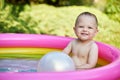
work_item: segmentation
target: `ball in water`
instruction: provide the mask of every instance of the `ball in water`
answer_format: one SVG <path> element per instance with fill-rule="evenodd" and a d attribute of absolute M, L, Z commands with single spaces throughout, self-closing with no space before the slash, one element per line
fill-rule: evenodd
<path fill-rule="evenodd" d="M 40 72 L 54 72 L 67 71 L 71 71 L 75 70 L 75 66 L 73 60 L 66 54 L 62 52 L 51 52 L 45 55 L 39 60 L 38 65 L 37 71 Z"/>

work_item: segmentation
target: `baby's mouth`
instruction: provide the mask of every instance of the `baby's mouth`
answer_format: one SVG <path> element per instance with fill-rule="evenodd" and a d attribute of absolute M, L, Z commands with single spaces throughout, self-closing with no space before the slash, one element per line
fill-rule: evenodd
<path fill-rule="evenodd" d="M 84 35 L 85 36 L 89 34 L 85 33 L 81 33 L 81 35 Z"/>

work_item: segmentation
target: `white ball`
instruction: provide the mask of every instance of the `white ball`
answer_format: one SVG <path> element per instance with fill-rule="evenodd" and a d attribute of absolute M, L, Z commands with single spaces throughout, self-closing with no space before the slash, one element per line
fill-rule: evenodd
<path fill-rule="evenodd" d="M 63 71 L 71 71 L 75 70 L 75 66 L 73 60 L 66 54 L 62 52 L 51 52 L 45 55 L 39 60 L 38 65 L 37 71 L 40 72 L 55 72 L 58 71 L 56 72 L 60 71 L 58 72 Z"/>

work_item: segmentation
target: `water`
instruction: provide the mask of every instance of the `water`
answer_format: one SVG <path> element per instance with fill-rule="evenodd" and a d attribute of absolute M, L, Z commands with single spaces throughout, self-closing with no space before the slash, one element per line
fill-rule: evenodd
<path fill-rule="evenodd" d="M 37 72 L 37 68 L 38 62 L 39 60 L 32 59 L 34 60 L 30 59 L 0 59 L 0 72 Z M 96 67 L 99 67 L 103 65 L 97 64 Z"/>
<path fill-rule="evenodd" d="M 37 72 L 37 68 L 38 60 L 24 59 L 0 59 L 0 72 Z"/>

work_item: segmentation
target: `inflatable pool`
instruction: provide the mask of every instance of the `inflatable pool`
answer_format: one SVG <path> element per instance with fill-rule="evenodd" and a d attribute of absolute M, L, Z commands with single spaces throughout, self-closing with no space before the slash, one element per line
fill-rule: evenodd
<path fill-rule="evenodd" d="M 94 69 L 85 70 L 81 71 L 77 71 L 59 72 L 35 72 L 31 73 L 25 72 L 19 73 L 21 72 L 15 73 L 17 72 L 1 72 L 0 75 L 0 80 L 119 80 L 120 78 L 120 50 L 114 47 L 107 44 L 105 44 L 100 42 L 96 42 L 98 46 L 99 50 L 99 57 L 98 64 L 100 64 L 104 66 L 94 68 Z M 29 54 L 45 54 L 50 51 L 61 50 L 74 38 L 69 38 L 57 36 L 44 35 L 34 34 L 0 34 L 0 55 L 2 54 L 6 55 L 7 54 L 11 55 L 12 53 L 17 54 L 22 54 L 26 53 Z M 43 53 L 38 53 L 41 52 Z M 1 55 L 0 57 L 1 59 Z"/>

